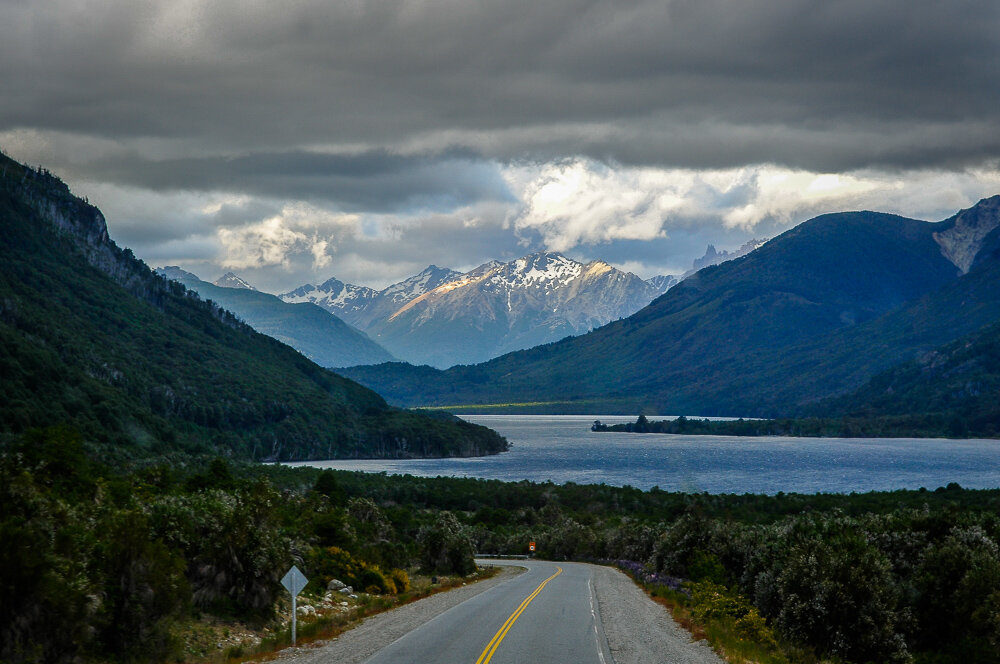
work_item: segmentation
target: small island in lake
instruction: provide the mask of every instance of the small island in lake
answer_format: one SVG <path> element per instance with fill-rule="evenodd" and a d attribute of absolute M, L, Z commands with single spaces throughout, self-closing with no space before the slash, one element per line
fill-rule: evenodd
<path fill-rule="evenodd" d="M 991 428 L 970 427 L 967 420 L 935 414 L 899 416 L 826 418 L 819 417 L 764 419 L 711 420 L 680 416 L 674 419 L 651 421 L 641 413 L 635 422 L 607 425 L 596 419 L 590 428 L 594 432 L 656 433 L 668 434 L 746 436 L 834 437 L 845 438 L 993 438 L 997 436 L 996 430 Z"/>

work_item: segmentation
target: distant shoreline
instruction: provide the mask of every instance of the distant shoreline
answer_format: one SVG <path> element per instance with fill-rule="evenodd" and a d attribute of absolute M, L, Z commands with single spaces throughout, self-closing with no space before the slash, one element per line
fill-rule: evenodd
<path fill-rule="evenodd" d="M 740 437 L 761 437 L 765 436 L 831 438 L 927 438 L 965 440 L 996 438 L 995 434 L 968 430 L 962 422 L 943 415 L 928 414 L 916 416 L 902 416 L 822 418 L 817 417 L 768 419 L 699 419 L 682 416 L 672 419 L 652 421 L 641 415 L 634 422 L 608 425 L 596 420 L 591 427 L 591 431 L 608 432 L 702 435 L 726 435 Z"/>

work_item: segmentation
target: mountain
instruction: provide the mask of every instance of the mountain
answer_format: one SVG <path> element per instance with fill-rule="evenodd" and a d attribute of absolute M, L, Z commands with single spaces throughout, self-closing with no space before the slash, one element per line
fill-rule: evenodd
<path fill-rule="evenodd" d="M 938 224 L 871 212 L 829 214 L 807 221 L 740 258 L 702 269 L 629 318 L 611 323 L 586 335 L 501 357 L 479 365 L 435 373 L 398 364 L 348 370 L 346 374 L 380 389 L 397 403 L 444 404 L 556 402 L 551 409 L 586 411 L 599 407 L 634 413 L 639 410 L 696 414 L 777 415 L 789 413 L 807 403 L 855 390 L 878 373 L 1000 319 L 1000 260 L 997 256 L 1000 197 L 993 197 Z"/>
<path fill-rule="evenodd" d="M 306 284 L 292 291 L 278 296 L 282 301 L 289 303 L 314 303 L 352 325 L 360 328 L 363 315 L 366 310 L 378 297 L 378 292 L 370 288 L 348 284 L 332 278 L 318 286 Z"/>
<path fill-rule="evenodd" d="M 672 287 L 679 283 L 680 279 L 674 275 L 658 275 L 646 280 L 648 284 L 652 287 L 658 296 L 663 294 Z"/>
<path fill-rule="evenodd" d="M 658 295 L 662 295 L 672 287 L 704 268 L 741 257 L 764 245 L 769 240 L 753 238 L 733 251 L 724 250 L 718 251 L 714 245 L 709 244 L 704 255 L 692 261 L 692 268 L 680 275 L 658 275 L 646 280 L 654 288 Z"/>
<path fill-rule="evenodd" d="M 367 330 L 373 322 L 389 317 L 403 305 L 431 290 L 460 276 L 459 272 L 431 265 L 420 273 L 379 291 L 363 286 L 348 284 L 334 278 L 329 279 L 318 287 L 308 284 L 278 296 L 287 303 L 313 302 L 360 329 Z"/>
<path fill-rule="evenodd" d="M 255 291 L 258 290 L 233 272 L 227 272 L 227 273 L 212 283 L 216 286 L 224 288 L 233 288 L 246 289 Z"/>
<path fill-rule="evenodd" d="M 1000 435 L 1000 323 L 993 323 L 971 334 L 879 373 L 858 389 L 846 395 L 825 400 L 807 407 L 804 412 L 813 415 L 864 418 L 905 418 L 938 421 L 931 424 L 954 435 L 964 436 L 971 431 L 990 436 Z"/>
<path fill-rule="evenodd" d="M 517 349 L 527 348 L 584 332 L 638 310 L 659 294 L 658 287 L 600 261 L 583 264 L 556 253 L 541 252 L 506 263 L 492 261 L 464 274 L 432 266 L 417 275 L 377 293 L 331 279 L 321 288 L 306 286 L 281 296 L 286 301 L 315 301 L 331 310 L 341 310 L 345 319 L 357 325 L 395 355 L 416 363 L 426 363 L 441 367 L 480 361 Z"/>
<path fill-rule="evenodd" d="M 599 261 L 583 264 L 557 253 L 542 252 L 506 263 L 494 262 L 485 264 L 408 302 L 384 320 L 375 322 L 368 328 L 371 335 L 396 355 L 418 363 L 441 367 L 478 362 L 515 350 L 532 347 L 572 335 L 578 335 L 636 311 L 655 297 L 656 291 L 640 278 Z"/>
<path fill-rule="evenodd" d="M 224 283 L 241 283 L 247 285 L 236 287 L 221 287 L 201 280 L 196 276 L 177 267 L 168 266 L 156 270 L 159 274 L 179 282 L 205 299 L 213 301 L 235 314 L 255 329 L 293 347 L 318 364 L 325 367 L 337 367 L 386 362 L 395 359 L 384 349 L 365 335 L 327 311 L 312 303 L 288 303 L 271 294 L 259 292 L 231 273 L 223 277 Z"/>
<path fill-rule="evenodd" d="M 464 274 L 432 265 L 419 274 L 379 291 L 330 279 L 318 287 L 308 284 L 278 297 L 287 302 L 314 302 L 370 335 L 393 354 L 413 363 L 443 367 L 480 362 L 510 352 L 556 341 L 567 336 L 580 335 L 613 320 L 629 316 L 704 266 L 716 264 L 745 255 L 767 241 L 754 239 L 734 251 L 718 251 L 710 244 L 704 257 L 695 260 L 693 269 L 680 276 L 660 275 L 644 281 L 598 260 L 585 265 L 554 252 L 540 252 L 507 263 L 492 261 Z"/>
<path fill-rule="evenodd" d="M 493 432 L 446 416 L 431 416 L 390 408 L 379 395 L 312 362 L 293 349 L 252 329 L 227 311 L 155 273 L 133 255 L 110 240 L 103 215 L 96 208 L 73 196 L 66 185 L 45 171 L 30 169 L 0 154 L 0 371 L 3 377 L 3 397 L 0 401 L 0 440 L 33 428 L 61 425 L 78 430 L 88 445 L 123 464 L 137 458 L 187 452 L 240 455 L 252 459 L 293 459 L 347 457 L 447 456 L 494 453 L 506 449 L 506 442 Z"/>
<path fill-rule="evenodd" d="M 768 240 L 767 238 L 761 239 L 753 238 L 738 248 L 732 251 L 725 250 L 719 251 L 711 244 L 708 245 L 704 256 L 693 261 L 691 269 L 679 278 L 682 280 L 704 268 L 744 256 L 764 245 Z"/>

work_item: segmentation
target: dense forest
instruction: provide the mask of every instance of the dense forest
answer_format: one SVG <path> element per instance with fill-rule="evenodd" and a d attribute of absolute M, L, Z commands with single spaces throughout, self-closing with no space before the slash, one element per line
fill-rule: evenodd
<path fill-rule="evenodd" d="M 294 562 L 318 585 L 336 577 L 376 595 L 401 591 L 409 572 L 464 574 L 473 569 L 472 552 L 522 554 L 533 540 L 543 558 L 617 563 L 644 581 L 664 583 L 699 605 L 710 588 L 713 607 L 721 595 L 736 623 L 756 622 L 756 632 L 844 662 L 1000 662 L 1000 492 L 949 488 L 854 495 L 729 495 L 683 494 L 623 487 L 388 476 L 269 465 L 239 465 L 216 458 L 193 459 L 175 468 L 153 464 L 127 472 L 88 458 L 79 432 L 59 428 L 34 431 L 5 443 L 0 464 L 0 661 L 164 661 L 178 656 L 180 633 L 200 617 L 227 616 L 261 622 L 274 621 L 281 574 Z"/>

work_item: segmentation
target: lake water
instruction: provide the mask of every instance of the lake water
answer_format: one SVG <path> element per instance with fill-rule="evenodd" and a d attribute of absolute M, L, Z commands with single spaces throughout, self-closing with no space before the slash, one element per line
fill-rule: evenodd
<path fill-rule="evenodd" d="M 954 481 L 967 488 L 1000 488 L 1000 440 L 888 439 L 854 439 L 763 437 L 755 438 L 590 432 L 589 427 L 596 418 L 608 424 L 635 420 L 630 416 L 466 415 L 464 419 L 493 428 L 512 443 L 512 451 L 490 457 L 455 459 L 317 461 L 298 464 L 327 468 L 425 476 L 463 476 L 512 481 L 599 483 L 648 489 L 654 486 L 670 491 L 722 493 L 804 493 L 936 488 Z"/>

